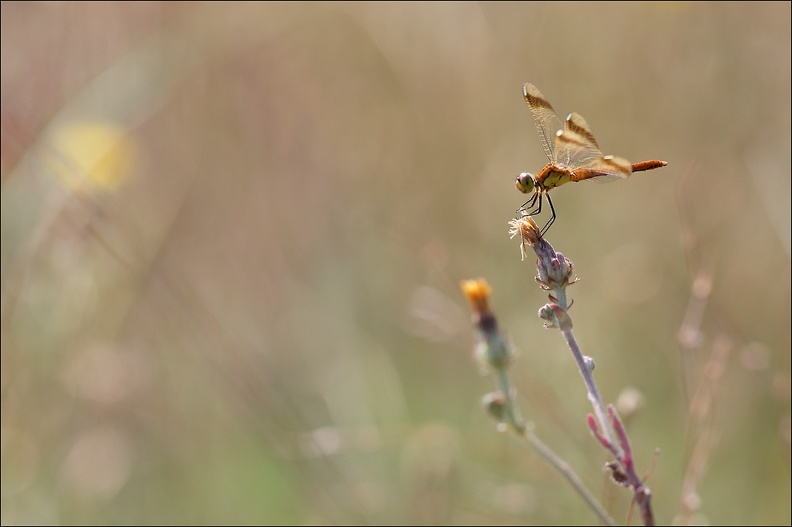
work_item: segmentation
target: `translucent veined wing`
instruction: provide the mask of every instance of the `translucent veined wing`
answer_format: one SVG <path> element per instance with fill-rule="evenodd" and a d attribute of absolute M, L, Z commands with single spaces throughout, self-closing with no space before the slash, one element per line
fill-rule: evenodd
<path fill-rule="evenodd" d="M 565 129 L 576 133 L 584 138 L 586 142 L 594 148 L 599 149 L 597 142 L 588 124 L 582 116 L 576 112 L 572 112 L 566 117 L 565 124 Z"/>
<path fill-rule="evenodd" d="M 524 98 L 532 113 L 540 138 L 545 153 L 551 163 L 555 163 L 554 149 L 556 141 L 556 134 L 563 129 L 563 125 L 556 115 L 552 106 L 536 87 L 530 83 L 525 83 L 523 90 Z"/>
<path fill-rule="evenodd" d="M 562 167 L 572 169 L 581 167 L 585 168 L 592 162 L 597 159 L 603 157 L 602 153 L 582 136 L 570 130 L 564 130 L 558 132 L 555 139 L 555 150 L 556 164 Z"/>
<path fill-rule="evenodd" d="M 585 167 L 581 167 L 574 170 L 570 180 L 575 181 L 593 181 L 599 183 L 612 181 L 629 177 L 633 172 L 631 164 L 625 159 L 609 155 L 593 159 L 588 162 Z"/>
<path fill-rule="evenodd" d="M 572 113 L 567 117 L 564 130 L 557 133 L 555 140 L 555 150 L 556 162 L 560 165 L 572 169 L 588 166 L 593 161 L 603 157 L 602 153 L 599 149 L 597 143 L 586 122 L 578 113 Z"/>

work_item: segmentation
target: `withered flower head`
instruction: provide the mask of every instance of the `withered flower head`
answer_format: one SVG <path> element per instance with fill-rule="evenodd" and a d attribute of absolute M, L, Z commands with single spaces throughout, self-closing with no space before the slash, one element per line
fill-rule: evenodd
<path fill-rule="evenodd" d="M 537 264 L 538 275 L 536 279 L 543 289 L 550 290 L 565 287 L 575 282 L 573 266 L 572 262 L 560 253 L 555 251 L 551 245 L 541 236 L 541 232 L 534 220 L 529 216 L 524 216 L 509 221 L 511 238 L 519 235 L 521 240 L 521 251 L 523 259 L 525 258 L 525 245 L 530 246 L 534 251 L 538 259 Z"/>

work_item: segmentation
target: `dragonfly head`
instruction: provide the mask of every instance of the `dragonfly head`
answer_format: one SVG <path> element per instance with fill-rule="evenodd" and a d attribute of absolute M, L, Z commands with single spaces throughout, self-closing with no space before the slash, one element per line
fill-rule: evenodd
<path fill-rule="evenodd" d="M 521 192 L 525 194 L 529 194 L 534 192 L 536 187 L 534 176 L 527 172 L 522 172 L 516 179 L 515 185 L 517 189 Z"/>

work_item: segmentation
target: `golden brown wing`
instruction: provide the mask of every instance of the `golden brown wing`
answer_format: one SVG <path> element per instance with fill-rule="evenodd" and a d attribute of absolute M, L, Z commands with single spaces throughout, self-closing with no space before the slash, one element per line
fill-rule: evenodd
<path fill-rule="evenodd" d="M 555 154 L 557 163 L 568 168 L 573 169 L 580 167 L 586 167 L 594 161 L 603 157 L 603 153 L 599 149 L 596 141 L 585 120 L 578 113 L 570 113 L 566 120 L 564 131 L 557 133 L 555 144 Z"/>
<path fill-rule="evenodd" d="M 560 166 L 571 169 L 582 167 L 587 167 L 590 163 L 599 158 L 603 157 L 602 152 L 594 146 L 584 137 L 570 130 L 564 130 L 557 132 L 555 140 L 555 153 L 556 163 Z"/>
<path fill-rule="evenodd" d="M 552 106 L 536 87 L 530 83 L 525 83 L 523 90 L 524 98 L 532 113 L 541 141 L 545 153 L 551 163 L 556 163 L 554 152 L 556 133 L 563 130 L 563 125 L 556 115 Z"/>
<path fill-rule="evenodd" d="M 629 177 L 632 173 L 632 165 L 625 159 L 609 155 L 590 160 L 585 167 L 581 167 L 574 170 L 570 178 L 572 182 L 583 181 L 606 182 Z"/>
<path fill-rule="evenodd" d="M 595 148 L 599 148 L 596 140 L 588 124 L 582 116 L 576 112 L 572 112 L 566 117 L 565 124 L 565 129 L 576 133 L 584 138 L 587 143 Z"/>

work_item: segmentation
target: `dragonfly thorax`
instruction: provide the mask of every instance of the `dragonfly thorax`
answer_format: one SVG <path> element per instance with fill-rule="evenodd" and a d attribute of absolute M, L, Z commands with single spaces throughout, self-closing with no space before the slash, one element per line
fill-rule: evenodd
<path fill-rule="evenodd" d="M 533 175 L 527 172 L 524 172 L 517 176 L 515 184 L 516 188 L 521 192 L 525 194 L 529 194 L 534 192 L 537 185 L 535 179 Z"/>

